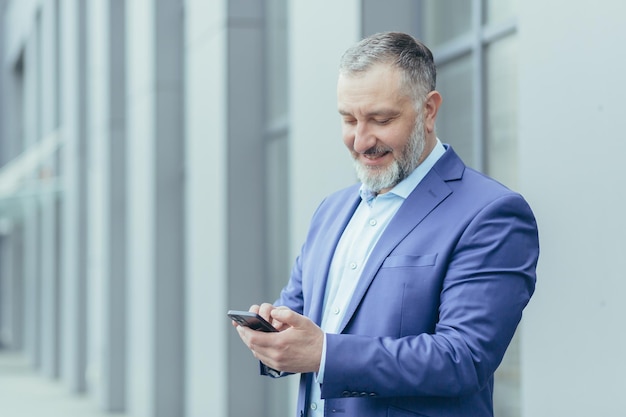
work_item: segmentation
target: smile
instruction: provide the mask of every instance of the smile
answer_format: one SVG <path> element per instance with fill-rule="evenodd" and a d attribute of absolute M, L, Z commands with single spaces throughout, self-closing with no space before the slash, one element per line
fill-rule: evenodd
<path fill-rule="evenodd" d="M 372 160 L 380 158 L 391 152 L 387 151 L 383 151 L 385 152 L 368 153 L 364 153 L 363 156 L 368 159 Z"/>

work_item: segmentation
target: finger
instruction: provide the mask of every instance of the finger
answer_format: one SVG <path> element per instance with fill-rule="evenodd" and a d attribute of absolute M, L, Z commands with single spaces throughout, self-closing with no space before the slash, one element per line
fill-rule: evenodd
<path fill-rule="evenodd" d="M 271 311 L 275 308 L 272 304 L 268 303 L 262 303 L 257 312 L 260 315 L 266 320 L 271 322 Z"/>
<path fill-rule="evenodd" d="M 248 339 L 245 326 L 236 325 L 236 329 L 238 334 L 240 338 L 249 349 L 251 349 L 251 345 Z"/>
<path fill-rule="evenodd" d="M 307 319 L 305 317 L 297 313 L 286 307 L 277 307 L 270 313 L 273 319 L 292 327 L 300 327 L 305 323 L 302 321 Z"/>
<path fill-rule="evenodd" d="M 260 312 L 259 311 L 260 306 L 255 304 L 254 304 L 249 308 L 249 312 L 256 313 Z"/>

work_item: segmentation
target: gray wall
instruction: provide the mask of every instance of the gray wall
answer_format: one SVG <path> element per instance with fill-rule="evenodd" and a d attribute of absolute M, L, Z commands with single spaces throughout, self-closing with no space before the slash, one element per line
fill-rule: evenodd
<path fill-rule="evenodd" d="M 574 6 L 568 1 L 542 2 L 534 0 L 520 3 L 520 183 L 538 218 L 542 247 L 537 292 L 527 312 L 522 340 L 522 359 L 524 416 L 560 416 L 623 415 L 623 392 L 626 369 L 626 334 L 621 330 L 626 313 L 624 272 L 626 268 L 624 236 L 626 204 L 623 181 L 626 176 L 624 132 L 626 128 L 623 75 L 626 71 L 626 57 L 621 46 L 626 37 L 626 27 L 623 23 L 626 4 L 616 0 L 594 4 L 593 8 L 582 4 Z"/>

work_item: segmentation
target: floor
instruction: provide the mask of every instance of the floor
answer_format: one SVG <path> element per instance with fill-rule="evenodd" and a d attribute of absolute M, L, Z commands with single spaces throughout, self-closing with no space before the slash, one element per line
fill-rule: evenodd
<path fill-rule="evenodd" d="M 23 355 L 15 352 L 0 350 L 0 417 L 109 417 L 113 415 L 99 412 L 95 403 L 89 398 L 70 394 L 65 386 L 38 373 L 32 369 Z"/>

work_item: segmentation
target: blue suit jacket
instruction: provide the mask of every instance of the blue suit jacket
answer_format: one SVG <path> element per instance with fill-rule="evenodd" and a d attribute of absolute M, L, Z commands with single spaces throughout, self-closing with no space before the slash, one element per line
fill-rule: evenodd
<path fill-rule="evenodd" d="M 445 153 L 402 205 L 384 232 L 366 264 L 338 334 L 328 334 L 325 373 L 322 389 L 326 416 L 363 417 L 420 416 L 457 417 L 492 416 L 493 375 L 503 356 L 534 290 L 536 265 L 539 253 L 537 226 L 531 209 L 521 196 L 493 180 L 465 166 L 449 145 Z M 296 261 L 289 281 L 276 304 L 287 306 L 320 324 L 327 276 L 335 248 L 343 231 L 360 201 L 358 184 L 331 195 L 322 202 L 314 215 L 306 240 Z M 307 397 L 313 374 L 304 374 L 301 379 L 298 416 L 306 415 Z"/>

